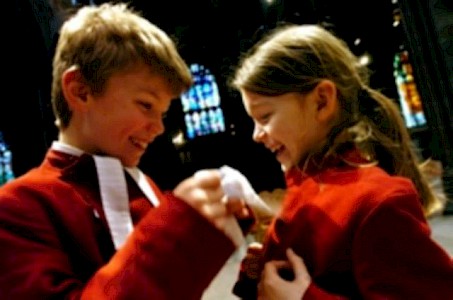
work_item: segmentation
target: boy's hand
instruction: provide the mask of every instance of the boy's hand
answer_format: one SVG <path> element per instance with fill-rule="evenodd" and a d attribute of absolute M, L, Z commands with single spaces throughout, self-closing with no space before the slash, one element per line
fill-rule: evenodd
<path fill-rule="evenodd" d="M 227 199 L 221 185 L 220 171 L 214 169 L 197 171 L 193 176 L 186 179 L 179 184 L 173 191 L 174 195 L 185 201 L 215 225 L 219 229 L 224 231 L 228 217 L 234 215 L 238 217 L 246 217 L 248 213 L 244 203 L 241 199 L 233 198 Z"/>

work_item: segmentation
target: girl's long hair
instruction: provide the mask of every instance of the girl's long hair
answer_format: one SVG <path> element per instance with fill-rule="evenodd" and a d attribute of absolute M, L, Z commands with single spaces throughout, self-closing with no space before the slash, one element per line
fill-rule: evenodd
<path fill-rule="evenodd" d="M 369 71 L 358 60 L 343 41 L 327 30 L 317 25 L 286 25 L 277 28 L 253 47 L 240 61 L 240 65 L 230 83 L 235 89 L 248 91 L 269 96 L 276 96 L 291 92 L 307 93 L 313 90 L 321 80 L 327 79 L 335 83 L 341 108 L 339 121 L 333 128 L 325 144 L 309 155 L 311 159 L 316 160 L 316 164 L 322 167 L 323 163 L 353 147 L 359 150 L 361 154 L 369 160 L 374 161 L 389 174 L 403 176 L 412 180 L 418 191 L 427 216 L 438 208 L 438 201 L 419 167 L 419 158 L 408 131 L 396 103 L 385 95 L 369 86 Z"/>

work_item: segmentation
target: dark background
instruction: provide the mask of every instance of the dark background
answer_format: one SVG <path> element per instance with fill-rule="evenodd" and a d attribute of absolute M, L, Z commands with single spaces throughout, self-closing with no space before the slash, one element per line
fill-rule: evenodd
<path fill-rule="evenodd" d="M 283 178 L 278 164 L 270 153 L 251 139 L 252 125 L 243 108 L 238 94 L 228 88 L 226 84 L 241 53 L 249 48 L 264 33 L 281 23 L 320 23 L 345 40 L 357 56 L 368 52 L 373 59 L 369 67 L 372 71 L 371 85 L 397 100 L 397 93 L 393 75 L 393 57 L 396 51 L 407 45 L 407 34 L 401 26 L 393 27 L 393 15 L 400 5 L 389 0 L 343 0 L 277 0 L 269 4 L 264 0 L 196 0 L 192 1 L 164 0 L 135 0 L 128 2 L 176 40 L 180 53 L 188 63 L 199 63 L 208 67 L 217 79 L 227 128 L 225 133 L 196 138 L 177 148 L 171 141 L 173 134 L 184 127 L 180 102 L 175 100 L 165 120 L 167 131 L 150 146 L 140 165 L 145 172 L 151 175 L 162 188 L 171 188 L 183 178 L 201 168 L 218 167 L 226 163 L 240 170 L 246 175 L 257 191 L 268 190 L 283 186 Z M 7 25 L 3 43 L 7 59 L 0 122 L 0 128 L 13 153 L 13 167 L 17 177 L 40 163 L 51 142 L 57 138 L 50 102 L 51 60 L 59 26 L 64 19 L 66 10 L 91 3 L 87 1 L 72 2 L 39 0 L 17 0 L 3 4 L 13 17 Z M 427 127 L 413 133 L 415 141 L 430 155 L 437 154 L 431 148 L 439 148 Z M 363 41 L 357 46 L 353 43 L 358 37 Z"/>

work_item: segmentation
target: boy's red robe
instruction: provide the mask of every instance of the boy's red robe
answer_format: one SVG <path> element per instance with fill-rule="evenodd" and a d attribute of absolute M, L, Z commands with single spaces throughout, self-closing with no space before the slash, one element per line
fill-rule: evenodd
<path fill-rule="evenodd" d="M 204 290 L 234 250 L 234 245 L 229 239 L 186 203 L 170 195 L 163 195 L 151 180 L 149 180 L 161 203 L 158 207 L 152 208 L 132 179 L 128 178 L 131 214 L 136 228 L 123 246 L 115 252 L 102 208 L 94 163 L 92 158 L 86 155 L 76 157 L 50 149 L 42 165 L 0 189 L 0 299 L 87 299 L 91 300 L 114 299 L 200 299 Z"/>

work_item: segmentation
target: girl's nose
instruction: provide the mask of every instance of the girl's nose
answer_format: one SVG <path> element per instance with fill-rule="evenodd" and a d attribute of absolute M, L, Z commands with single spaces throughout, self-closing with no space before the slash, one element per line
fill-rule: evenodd
<path fill-rule="evenodd" d="M 265 131 L 259 125 L 255 125 L 254 128 L 253 135 L 252 137 L 255 142 L 260 142 L 262 141 L 265 134 Z"/>

